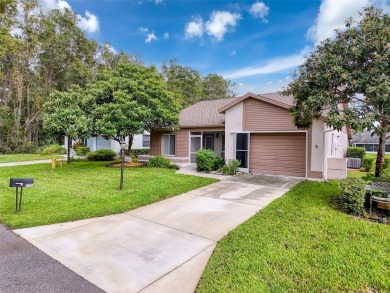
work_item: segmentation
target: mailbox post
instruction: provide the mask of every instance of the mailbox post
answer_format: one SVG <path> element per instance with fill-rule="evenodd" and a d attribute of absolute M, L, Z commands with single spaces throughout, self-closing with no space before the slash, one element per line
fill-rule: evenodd
<path fill-rule="evenodd" d="M 13 187 L 16 188 L 16 212 L 20 211 L 21 209 L 22 202 L 23 188 L 26 187 L 32 187 L 33 185 L 33 178 L 10 178 L 10 182 L 9 187 Z M 19 194 L 19 187 L 20 189 L 20 197 Z"/>

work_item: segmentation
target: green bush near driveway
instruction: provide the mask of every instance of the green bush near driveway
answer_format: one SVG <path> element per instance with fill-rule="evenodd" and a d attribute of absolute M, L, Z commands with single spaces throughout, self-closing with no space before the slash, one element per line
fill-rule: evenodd
<path fill-rule="evenodd" d="M 214 151 L 213 151 L 209 149 L 200 149 L 196 154 L 196 166 L 197 171 L 209 173 L 212 171 L 215 165 L 215 161 L 216 157 Z"/>
<path fill-rule="evenodd" d="M 390 241 L 389 226 L 362 220 L 346 214 L 334 208 L 330 203 L 331 197 L 338 194 L 338 182 L 323 183 L 306 181 L 297 185 L 282 197 L 276 200 L 222 239 L 217 245 L 197 288 L 197 292 L 360 292 L 390 292 L 389 263 Z"/>
<path fill-rule="evenodd" d="M 364 180 L 360 178 L 345 178 L 339 182 L 340 192 L 339 198 L 341 206 L 347 213 L 358 215 L 363 213 L 364 209 L 365 197 L 365 192 L 366 184 Z"/>
<path fill-rule="evenodd" d="M 221 170 L 224 175 L 235 175 L 237 172 L 241 163 L 240 161 L 235 159 L 230 159 L 232 160 L 228 160 L 228 162 L 223 166 Z"/>
<path fill-rule="evenodd" d="M 214 179 L 175 174 L 175 170 L 159 168 L 124 168 L 124 190 L 119 192 L 119 184 L 120 174 L 119 169 L 106 167 L 107 162 L 73 162 L 69 165 L 65 164 L 64 167 L 51 168 L 51 164 L 41 164 L 11 167 L 2 167 L 0 175 L 0 221 L 12 228 L 22 228 L 71 221 L 119 213 L 127 211 L 177 195 L 218 181 Z M 34 187 L 24 189 L 22 208 L 21 212 L 15 214 L 15 189 L 8 187 L 10 177 L 34 177 Z"/>

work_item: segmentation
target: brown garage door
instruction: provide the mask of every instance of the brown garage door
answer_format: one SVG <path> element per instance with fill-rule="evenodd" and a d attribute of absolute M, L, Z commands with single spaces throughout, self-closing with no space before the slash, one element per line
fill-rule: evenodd
<path fill-rule="evenodd" d="M 289 134 L 251 134 L 250 141 L 250 149 L 249 168 L 251 173 L 260 173 L 282 175 L 304 177 L 306 176 L 306 133 L 291 133 Z"/>

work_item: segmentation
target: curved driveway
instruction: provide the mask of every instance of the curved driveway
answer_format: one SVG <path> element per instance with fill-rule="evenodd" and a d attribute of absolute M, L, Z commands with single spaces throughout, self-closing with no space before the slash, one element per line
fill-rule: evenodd
<path fill-rule="evenodd" d="M 217 241 L 233 229 L 248 219 L 275 199 L 281 196 L 301 179 L 242 175 L 230 178 L 145 207 L 121 214 L 66 223 L 16 230 L 16 232 L 43 251 L 95 285 L 108 292 L 194 292 L 198 282 Z"/>

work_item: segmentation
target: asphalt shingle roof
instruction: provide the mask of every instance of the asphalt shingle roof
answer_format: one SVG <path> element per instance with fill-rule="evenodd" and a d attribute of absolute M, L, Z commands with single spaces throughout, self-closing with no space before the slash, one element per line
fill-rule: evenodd
<path fill-rule="evenodd" d="M 362 133 L 357 133 L 352 136 L 351 144 L 352 143 L 372 144 L 370 143 L 378 144 L 379 142 L 379 138 L 377 135 L 371 136 L 371 133 L 369 132 L 364 132 Z M 385 142 L 390 143 L 390 139 L 389 139 Z M 389 133 L 388 134 L 389 136 Z"/>
<path fill-rule="evenodd" d="M 225 99 L 206 101 L 201 101 L 193 105 L 186 108 L 181 111 L 179 116 L 180 122 L 180 126 L 219 126 L 225 124 L 225 115 L 218 112 L 219 109 L 238 98 L 231 98 L 229 99 Z"/>
<path fill-rule="evenodd" d="M 257 98 L 264 101 L 288 108 L 293 105 L 293 96 L 284 96 L 279 93 L 255 94 L 249 93 L 243 96 L 235 98 L 215 100 L 205 101 L 201 101 L 182 110 L 179 115 L 181 127 L 200 126 L 221 126 L 225 124 L 225 115 L 219 112 L 220 108 L 228 107 L 232 106 L 240 102 L 249 97 Z"/>

